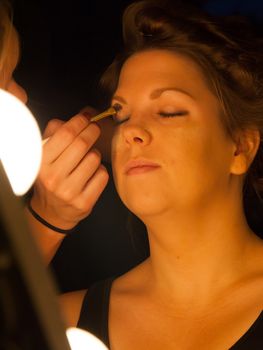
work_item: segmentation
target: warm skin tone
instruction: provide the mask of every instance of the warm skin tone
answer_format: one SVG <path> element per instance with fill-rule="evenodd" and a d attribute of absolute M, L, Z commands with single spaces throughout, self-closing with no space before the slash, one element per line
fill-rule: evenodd
<path fill-rule="evenodd" d="M 133 55 L 123 67 L 113 102 L 123 105 L 118 118 L 125 121 L 117 126 L 112 145 L 112 159 L 117 190 L 125 204 L 144 221 L 148 230 L 151 255 L 146 261 L 114 281 L 111 294 L 109 324 L 111 350 L 146 349 L 156 350 L 163 349 L 194 350 L 199 349 L 220 350 L 229 348 L 245 333 L 261 312 L 263 296 L 263 244 L 247 226 L 242 206 L 242 186 L 243 178 L 257 151 L 259 143 L 259 133 L 255 131 L 237 132 L 234 141 L 225 131 L 220 120 L 220 106 L 216 98 L 210 91 L 198 66 L 188 58 L 165 51 L 154 50 Z M 71 324 L 76 324 L 84 292 L 65 295 L 62 302 Z M 143 172 L 125 172 L 126 164 L 132 159 L 144 159 L 158 164 L 158 168 Z M 164 117 L 160 113 L 178 113 L 178 116 Z M 172 90 L 160 92 L 168 87 L 179 88 L 181 92 Z"/>

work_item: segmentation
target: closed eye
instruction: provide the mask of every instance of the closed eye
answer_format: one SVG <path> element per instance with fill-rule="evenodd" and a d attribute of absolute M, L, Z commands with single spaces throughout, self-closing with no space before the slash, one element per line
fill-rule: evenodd
<path fill-rule="evenodd" d="M 185 111 L 177 111 L 179 112 L 170 113 L 162 112 L 158 113 L 161 117 L 165 118 L 169 118 L 176 117 L 184 116 L 189 112 Z"/>
<path fill-rule="evenodd" d="M 177 112 L 172 113 L 162 112 L 158 113 L 161 117 L 165 118 L 169 118 L 176 117 L 184 116 L 189 112 L 185 111 L 179 111 Z M 116 126 L 117 126 L 125 122 L 130 119 L 130 116 L 128 116 L 122 119 L 117 115 L 113 116 L 115 115 L 111 116 L 111 117 L 115 125 Z"/>

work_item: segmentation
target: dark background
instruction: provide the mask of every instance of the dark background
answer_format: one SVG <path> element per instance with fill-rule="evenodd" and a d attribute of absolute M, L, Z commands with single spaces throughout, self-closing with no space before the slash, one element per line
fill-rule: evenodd
<path fill-rule="evenodd" d="M 21 60 L 15 74 L 15 78 L 27 90 L 29 98 L 28 105 L 35 115 L 42 130 L 50 118 L 57 117 L 66 120 L 75 114 L 85 105 L 100 106 L 100 97 L 97 88 L 97 83 L 100 76 L 121 46 L 121 15 L 125 6 L 130 2 L 126 0 L 102 1 L 76 0 L 72 1 L 60 0 L 13 0 L 14 18 L 14 23 L 19 33 L 21 41 Z M 129 214 L 120 201 L 111 180 L 101 199 L 90 216 L 80 224 L 74 234 L 66 238 L 53 261 L 52 266 L 61 290 L 70 290 L 88 287 L 93 282 L 111 275 L 116 275 L 124 272 L 145 258 L 148 254 L 147 240 L 145 236 L 144 226 L 136 222 L 138 234 L 135 236 L 130 234 L 127 225 Z M 261 34 L 263 19 L 263 1 L 257 0 L 244 1 L 240 0 L 205 0 L 203 1 L 191 1 L 204 8 L 209 12 L 219 15 L 241 14 L 247 16 Z M 106 165 L 110 171 L 110 165 Z"/>
<path fill-rule="evenodd" d="M 36 116 L 43 120 L 40 125 L 45 126 L 45 121 L 55 116 L 67 119 L 87 104 L 99 105 L 99 98 L 96 89 L 97 82 L 102 72 L 112 60 L 120 44 L 121 39 L 121 14 L 124 7 L 128 2 L 123 0 L 109 1 L 102 1 L 76 0 L 72 1 L 54 0 L 37 0 L 33 1 L 27 0 L 14 0 L 14 22 L 19 32 L 21 40 L 22 56 L 16 73 L 16 77 L 28 91 L 29 99 L 29 104 L 36 112 Z"/>

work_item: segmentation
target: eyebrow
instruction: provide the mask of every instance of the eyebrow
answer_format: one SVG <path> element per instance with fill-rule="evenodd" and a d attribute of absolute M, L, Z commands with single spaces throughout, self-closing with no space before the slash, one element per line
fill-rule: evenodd
<path fill-rule="evenodd" d="M 155 89 L 155 90 L 151 92 L 150 97 L 151 99 L 155 99 L 161 96 L 163 92 L 169 91 L 173 91 L 178 92 L 182 94 L 186 95 L 191 98 L 194 99 L 195 99 L 192 94 L 191 94 L 187 91 L 183 89 L 176 87 L 163 87 L 165 88 L 161 88 Z"/>
<path fill-rule="evenodd" d="M 112 98 L 112 100 L 116 100 L 124 104 L 127 104 L 127 101 L 122 97 L 118 95 L 114 95 Z"/>
<path fill-rule="evenodd" d="M 151 92 L 150 97 L 152 99 L 156 99 L 162 95 L 162 93 L 166 92 L 167 91 L 173 91 L 178 92 L 182 94 L 186 95 L 192 99 L 195 100 L 195 99 L 192 94 L 191 94 L 187 91 L 184 90 L 180 88 L 174 87 L 163 87 L 165 88 L 160 88 L 156 89 Z M 118 95 L 114 95 L 112 98 L 112 100 L 116 100 L 124 104 L 127 104 L 127 102 L 123 97 Z"/>

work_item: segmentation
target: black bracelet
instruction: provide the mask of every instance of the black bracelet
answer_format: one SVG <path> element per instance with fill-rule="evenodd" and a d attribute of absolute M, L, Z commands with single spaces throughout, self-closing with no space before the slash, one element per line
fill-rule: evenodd
<path fill-rule="evenodd" d="M 36 212 L 35 212 L 30 203 L 30 201 L 28 201 L 27 206 L 29 211 L 36 220 L 37 220 L 45 226 L 56 232 L 64 234 L 68 234 L 74 231 L 74 229 L 75 228 L 66 230 L 67 229 L 61 229 L 57 227 L 52 225 L 45 220 Z"/>

